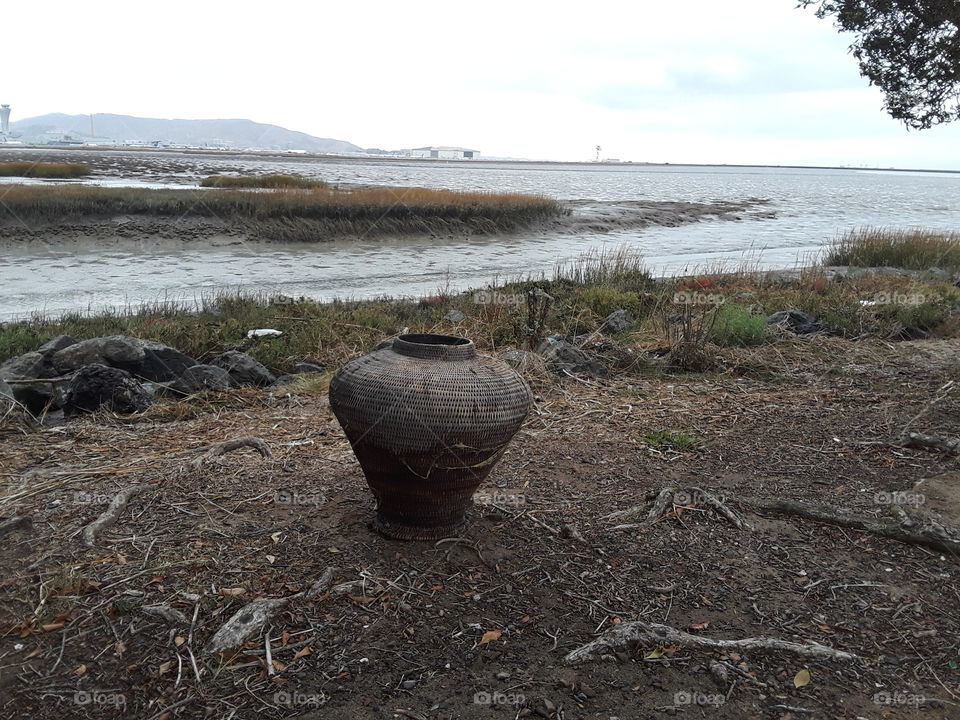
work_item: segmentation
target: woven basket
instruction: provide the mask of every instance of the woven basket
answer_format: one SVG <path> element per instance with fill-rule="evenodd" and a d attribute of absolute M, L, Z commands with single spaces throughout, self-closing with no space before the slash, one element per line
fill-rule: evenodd
<path fill-rule="evenodd" d="M 529 412 L 531 397 L 526 383 L 501 360 L 478 355 L 471 340 L 454 336 L 423 334 L 399 336 L 392 344 L 346 363 L 333 377 L 329 390 L 331 408 L 345 431 L 377 502 L 376 530 L 387 537 L 409 540 L 439 539 L 456 533 L 462 526 L 474 492 L 486 478 Z"/>

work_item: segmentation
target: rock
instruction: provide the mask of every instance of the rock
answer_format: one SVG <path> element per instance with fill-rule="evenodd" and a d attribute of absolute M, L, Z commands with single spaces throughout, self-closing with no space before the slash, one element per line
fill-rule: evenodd
<path fill-rule="evenodd" d="M 416 685 L 416 681 L 412 680 L 404 680 L 401 684 L 401 688 L 406 690 L 410 690 L 414 689 Z"/>
<path fill-rule="evenodd" d="M 13 392 L 9 385 L 0 377 L 0 413 L 4 413 L 9 409 L 13 401 L 15 400 Z"/>
<path fill-rule="evenodd" d="M 820 332 L 824 329 L 817 322 L 815 317 L 807 313 L 796 310 L 786 310 L 772 314 L 766 318 L 766 324 L 778 327 L 796 334 L 808 334 Z"/>
<path fill-rule="evenodd" d="M 141 383 L 145 390 L 153 396 L 154 398 L 166 395 L 177 394 L 172 388 L 176 381 L 159 382 L 147 381 Z"/>
<path fill-rule="evenodd" d="M 237 385 L 251 385 L 266 386 L 275 382 L 276 378 L 270 371 L 250 355 L 234 350 L 230 350 L 214 358 L 210 364 L 227 370 L 233 383 Z"/>
<path fill-rule="evenodd" d="M 322 365 L 306 362 L 295 363 L 289 374 L 294 375 L 308 373 L 322 373 L 326 371 L 326 367 Z"/>
<path fill-rule="evenodd" d="M 66 335 L 59 335 L 40 346 L 36 351 L 47 357 L 51 356 L 56 352 L 72 345 L 76 344 L 76 340 L 70 336 Z"/>
<path fill-rule="evenodd" d="M 91 364 L 99 364 L 135 372 L 139 370 L 145 358 L 143 342 L 135 338 L 119 335 L 84 340 L 59 350 L 52 355 L 52 364 L 59 374 L 63 374 Z"/>
<path fill-rule="evenodd" d="M 172 390 L 185 394 L 190 394 L 207 390 L 226 390 L 232 385 L 231 377 L 228 371 L 218 366 L 202 364 L 197 364 L 185 370 L 179 378 L 169 385 Z"/>
<path fill-rule="evenodd" d="M 444 319 L 450 322 L 455 323 L 459 323 L 466 319 L 466 315 L 462 311 L 455 309 L 451 309 L 444 317 Z"/>
<path fill-rule="evenodd" d="M 121 369 L 100 364 L 89 364 L 80 368 L 69 383 L 64 396 L 63 407 L 66 416 L 71 416 L 86 412 L 92 412 L 104 406 L 112 411 L 125 414 L 143 412 L 152 404 L 153 398 L 129 372 Z"/>
<path fill-rule="evenodd" d="M 39 350 L 11 358 L 0 365 L 0 379 L 8 380 L 15 379 L 30 379 L 55 377 L 59 375 L 45 356 Z"/>
<path fill-rule="evenodd" d="M 147 340 L 138 340 L 144 352 L 144 358 L 138 369 L 132 372 L 140 377 L 152 382 L 165 382 L 174 380 L 182 375 L 185 370 L 199 364 L 197 360 L 175 349 L 158 342 Z"/>
<path fill-rule="evenodd" d="M 60 382 L 34 382 L 12 381 L 10 385 L 14 399 L 22 405 L 34 416 L 38 416 L 49 410 L 62 407 L 64 400 L 64 394 L 70 380 L 65 378 Z"/>
<path fill-rule="evenodd" d="M 609 334 L 617 334 L 628 330 L 634 327 L 634 321 L 629 311 L 622 309 L 614 311 L 607 316 L 603 323 L 603 329 Z"/>
<path fill-rule="evenodd" d="M 605 376 L 606 372 L 602 365 L 598 362 L 560 336 L 550 336 L 544 340 L 536 351 L 543 356 L 551 369 L 560 374 L 568 373 L 575 374 L 588 374 L 598 376 Z"/>
<path fill-rule="evenodd" d="M 290 384 L 297 381 L 298 378 L 297 375 L 291 374 L 286 374 L 277 377 L 275 381 L 272 383 L 271 387 L 278 387 Z"/>

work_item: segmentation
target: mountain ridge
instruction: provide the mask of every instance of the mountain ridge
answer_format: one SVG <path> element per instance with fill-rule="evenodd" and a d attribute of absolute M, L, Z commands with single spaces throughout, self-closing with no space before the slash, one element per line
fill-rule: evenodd
<path fill-rule="evenodd" d="M 28 142 L 111 142 L 121 144 L 143 144 L 218 147 L 241 149 L 290 150 L 320 153 L 341 153 L 362 152 L 362 148 L 349 142 L 331 138 L 322 138 L 279 126 L 241 118 L 209 119 L 149 118 L 100 112 L 93 115 L 71 115 L 63 113 L 51 113 L 11 122 L 11 130 L 22 140 Z"/>

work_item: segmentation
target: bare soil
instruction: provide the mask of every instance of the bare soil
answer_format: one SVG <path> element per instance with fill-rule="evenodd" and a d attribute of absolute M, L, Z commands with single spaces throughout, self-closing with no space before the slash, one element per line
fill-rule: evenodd
<path fill-rule="evenodd" d="M 534 378 L 536 409 L 493 474 L 462 538 L 434 543 L 389 542 L 370 531 L 374 507 L 358 465 L 323 395 L 233 394 L 155 408 L 140 418 L 90 417 L 64 425 L 0 434 L 0 520 L 28 514 L 33 525 L 7 534 L 0 546 L 0 718 L 509 718 L 960 718 L 960 591 L 957 558 L 879 537 L 791 517 L 753 512 L 738 497 L 789 498 L 883 516 L 891 493 L 901 491 L 958 524 L 958 458 L 865 441 L 892 440 L 958 370 L 960 341 L 859 342 L 817 338 L 725 355 L 725 372 L 708 375 L 631 374 L 607 380 Z M 635 647 L 591 663 L 568 667 L 563 656 L 618 623 L 642 619 L 713 638 L 769 637 L 818 643 L 858 655 L 855 661 L 812 660 L 773 652 L 693 651 L 683 647 Z M 285 597 L 308 588 L 329 566 L 341 588 L 289 606 L 236 654 L 210 655 L 203 646 L 231 615 L 253 599 Z M 648 503 L 660 488 L 693 486 L 718 494 L 751 521 L 753 530 L 740 530 L 702 505 L 674 505 L 655 523 L 621 530 L 605 515 Z M 90 549 L 80 535 L 121 488 L 148 484 Z M 923 416 L 916 430 L 960 436 L 960 393 L 953 394 Z M 193 467 L 199 449 L 246 434 L 267 441 L 272 458 L 244 449 Z M 703 440 L 700 448 L 682 452 L 650 445 L 641 436 L 661 429 L 682 430 Z M 740 670 L 721 683 L 708 670 L 715 660 Z M 143 611 L 159 604 L 183 613 L 180 622 Z"/>

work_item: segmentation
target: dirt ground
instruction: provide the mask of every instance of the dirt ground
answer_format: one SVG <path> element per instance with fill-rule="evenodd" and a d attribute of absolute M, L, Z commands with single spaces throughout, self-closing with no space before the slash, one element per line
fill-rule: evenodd
<path fill-rule="evenodd" d="M 884 514 L 893 492 L 923 508 L 957 516 L 960 460 L 880 442 L 893 439 L 960 369 L 960 341 L 861 342 L 816 338 L 727 355 L 725 372 L 710 375 L 626 374 L 605 380 L 532 378 L 537 406 L 486 486 L 461 538 L 435 543 L 390 542 L 372 533 L 373 498 L 323 395 L 251 393 L 205 398 L 194 417 L 130 419 L 102 416 L 0 437 L 0 520 L 29 514 L 33 524 L 6 535 L 0 545 L 0 717 L 7 718 L 517 718 L 960 718 L 960 592 L 958 558 L 862 532 L 752 509 L 739 498 L 755 497 L 825 503 L 875 517 Z M 563 656 L 616 624 L 636 620 L 654 622 L 713 639 L 761 637 L 814 642 L 857 655 L 855 660 L 812 660 L 781 652 L 693 650 L 680 646 L 637 646 L 588 663 L 568 666 Z M 308 588 L 330 566 L 338 586 L 310 600 L 294 600 L 237 653 L 210 655 L 204 645 L 231 616 L 254 598 L 283 598 Z M 706 506 L 676 503 L 655 523 L 628 523 L 605 515 L 649 503 L 652 495 L 667 486 L 703 488 L 743 514 L 753 528 L 740 530 Z M 120 488 L 148 485 L 91 547 L 85 547 L 81 529 L 100 515 Z M 960 392 L 953 393 L 916 421 L 920 431 L 960 436 Z M 249 434 L 268 442 L 272 458 L 241 450 L 193 466 L 199 448 Z M 680 452 L 641 437 L 656 430 L 682 430 L 703 442 Z M 719 660 L 731 670 L 723 682 L 709 668 Z M 179 612 L 163 617 L 142 609 L 154 605 Z"/>

